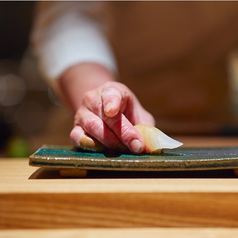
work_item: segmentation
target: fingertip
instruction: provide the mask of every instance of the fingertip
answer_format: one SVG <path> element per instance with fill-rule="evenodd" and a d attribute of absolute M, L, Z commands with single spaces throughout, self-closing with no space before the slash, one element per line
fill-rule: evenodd
<path fill-rule="evenodd" d="M 107 115 L 111 113 L 113 107 L 113 103 L 111 102 L 110 102 L 106 104 L 104 108 L 104 113 Z"/>
<path fill-rule="evenodd" d="M 107 102 L 109 103 L 105 103 L 104 110 L 105 115 L 109 117 L 113 117 L 117 115 L 119 113 L 120 109 L 120 104 L 116 102 Z"/>
<path fill-rule="evenodd" d="M 116 116 L 120 110 L 121 104 L 121 98 L 120 94 L 116 89 L 112 88 L 106 88 L 108 89 L 104 91 L 102 95 L 103 106 L 104 108 L 104 112 L 106 116 L 111 117 Z"/>
<path fill-rule="evenodd" d="M 134 141 L 133 139 L 129 145 L 131 151 L 135 153 L 142 153 L 144 149 L 143 144 L 139 139 L 134 139 Z"/>

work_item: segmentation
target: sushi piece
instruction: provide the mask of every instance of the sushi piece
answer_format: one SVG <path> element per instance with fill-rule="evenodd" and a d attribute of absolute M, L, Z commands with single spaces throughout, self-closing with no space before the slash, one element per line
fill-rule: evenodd
<path fill-rule="evenodd" d="M 173 149 L 183 145 L 184 144 L 180 142 L 176 140 L 175 140 L 168 136 L 160 130 L 158 128 L 151 126 L 140 124 L 134 126 L 141 134 L 145 142 L 146 148 L 145 147 L 145 152 L 153 154 L 156 153 L 161 153 L 162 149 Z"/>

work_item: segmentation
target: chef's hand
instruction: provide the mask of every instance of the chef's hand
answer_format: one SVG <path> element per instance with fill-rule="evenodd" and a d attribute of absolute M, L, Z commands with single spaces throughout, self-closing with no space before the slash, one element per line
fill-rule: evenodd
<path fill-rule="evenodd" d="M 74 127 L 70 135 L 71 140 L 76 146 L 80 146 L 79 141 L 85 134 L 96 139 L 109 149 L 120 150 L 124 146 L 128 148 L 135 153 L 141 153 L 144 149 L 145 145 L 140 133 L 132 126 L 136 124 L 145 124 L 155 126 L 155 121 L 151 114 L 144 109 L 134 94 L 128 87 L 121 83 L 115 82 L 111 80 L 106 80 L 101 85 L 91 90 L 85 90 L 81 102 L 78 106 L 75 115 Z M 95 77 L 100 79 L 103 75 L 100 76 L 100 72 L 104 72 L 99 70 L 98 72 L 95 72 Z M 88 73 L 92 74 L 93 70 L 89 70 Z M 108 77 L 107 72 L 104 77 Z M 78 92 L 80 93 L 80 88 L 78 88 Z"/>
<path fill-rule="evenodd" d="M 64 100 L 72 109 L 75 115 L 74 127 L 70 135 L 70 137 L 75 146 L 80 146 L 80 141 L 86 136 L 96 139 L 109 149 L 121 150 L 122 147 L 128 148 L 135 153 L 141 153 L 144 149 L 144 142 L 141 136 L 133 126 L 136 124 L 141 124 L 154 125 L 155 123 L 154 119 L 151 114 L 146 111 L 141 105 L 136 97 L 129 88 L 122 84 L 115 81 L 115 76 L 104 67 L 98 64 L 92 63 L 82 63 L 74 66 L 67 70 L 59 79 L 59 84 Z"/>

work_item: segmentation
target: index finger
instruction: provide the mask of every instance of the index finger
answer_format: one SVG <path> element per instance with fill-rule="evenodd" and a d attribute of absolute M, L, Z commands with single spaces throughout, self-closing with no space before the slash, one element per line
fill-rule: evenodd
<path fill-rule="evenodd" d="M 113 132 L 122 142 L 125 145 L 133 152 L 136 153 L 140 153 L 144 151 L 145 144 L 143 139 L 141 135 L 134 127 L 130 122 L 125 116 L 124 114 L 120 113 L 119 112 L 116 116 L 112 117 L 103 116 L 102 119 Z"/>

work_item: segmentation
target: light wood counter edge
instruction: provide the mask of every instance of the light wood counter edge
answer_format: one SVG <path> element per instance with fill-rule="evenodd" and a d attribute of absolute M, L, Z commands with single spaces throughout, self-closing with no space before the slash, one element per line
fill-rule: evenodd
<path fill-rule="evenodd" d="M 84 178 L 70 179 L 29 179 L 31 176 L 38 168 L 30 167 L 28 164 L 28 159 L 11 160 L 9 159 L 0 159 L 0 194 L 13 193 L 115 193 L 113 192 L 122 193 L 138 193 L 184 192 L 207 192 L 211 193 L 216 192 L 230 193 L 229 192 L 238 193 L 238 179 L 234 178 L 230 179 L 167 179 L 162 178 L 130 179 L 119 178 L 111 179 L 88 179 Z"/>
<path fill-rule="evenodd" d="M 174 238 L 211 238 L 222 238 L 227 237 L 232 238 L 236 238 L 238 233 L 238 228 L 119 228 L 121 229 L 113 228 L 107 228 L 109 229 L 101 228 L 96 228 L 94 229 L 32 229 L 0 230 L 0 236 L 3 238 L 11 238 L 20 237 L 29 238 L 33 237 L 38 238 L 38 237 L 51 238 L 58 237 L 56 238 L 67 237 L 69 238 L 74 237 L 95 238 L 93 237 L 101 238 L 114 237 L 112 238 L 131 237 L 142 238 L 146 237 L 155 238 L 159 237 Z"/>

